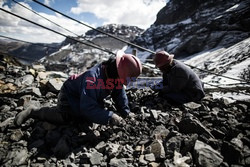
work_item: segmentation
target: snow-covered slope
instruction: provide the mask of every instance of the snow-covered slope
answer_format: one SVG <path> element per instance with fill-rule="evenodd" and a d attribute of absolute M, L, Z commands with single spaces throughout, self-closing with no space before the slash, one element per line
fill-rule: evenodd
<path fill-rule="evenodd" d="M 235 99 L 239 99 L 243 100 L 250 99 L 250 93 L 246 90 L 250 88 L 250 82 L 249 78 L 250 74 L 249 67 L 250 69 L 250 38 L 246 39 L 228 48 L 217 48 L 200 54 L 194 55 L 183 60 L 187 64 L 206 71 L 206 72 L 199 70 L 195 69 L 200 76 L 203 76 L 202 80 L 205 84 L 205 89 L 211 89 L 215 88 L 218 91 L 226 92 L 225 94 L 223 93 L 218 94 L 218 92 L 215 94 L 218 96 L 230 97 Z M 246 91 L 242 93 L 235 93 L 242 89 Z"/>

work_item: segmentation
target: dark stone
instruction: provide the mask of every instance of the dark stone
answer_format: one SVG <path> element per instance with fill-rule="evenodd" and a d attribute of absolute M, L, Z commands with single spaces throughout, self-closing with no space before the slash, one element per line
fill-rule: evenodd
<path fill-rule="evenodd" d="M 167 140 L 164 147 L 165 149 L 166 157 L 168 158 L 172 158 L 174 155 L 174 151 L 180 152 L 181 145 L 183 138 L 180 136 L 175 136 Z"/>
<path fill-rule="evenodd" d="M 192 152 L 196 141 L 198 139 L 198 135 L 197 134 L 193 134 L 189 137 L 184 138 L 183 142 L 183 146 L 181 150 L 181 154 L 184 155 L 185 155 L 189 152 Z"/>
<path fill-rule="evenodd" d="M 204 134 L 202 133 L 207 134 L 212 137 L 213 137 L 213 136 L 207 128 L 201 124 L 198 120 L 191 118 L 185 118 L 187 119 L 183 119 L 179 122 L 178 126 L 181 132 L 186 134 L 191 133 Z"/>
<path fill-rule="evenodd" d="M 243 157 L 241 150 L 232 144 L 226 141 L 224 141 L 221 148 L 221 152 L 224 157 L 224 160 L 229 164 L 236 164 L 240 163 L 241 159 L 242 161 L 242 155 Z"/>
<path fill-rule="evenodd" d="M 225 137 L 225 133 L 224 133 L 221 131 L 217 129 L 213 129 L 211 132 L 215 138 L 219 139 L 223 139 Z"/>
<path fill-rule="evenodd" d="M 182 0 L 180 1 L 174 0 L 170 0 L 165 7 L 160 10 L 157 15 L 157 18 L 154 24 L 156 25 L 163 24 L 173 24 L 185 19 L 189 18 L 196 10 L 199 6 L 202 1 L 198 0 L 198 1 L 193 0 L 193 1 Z"/>

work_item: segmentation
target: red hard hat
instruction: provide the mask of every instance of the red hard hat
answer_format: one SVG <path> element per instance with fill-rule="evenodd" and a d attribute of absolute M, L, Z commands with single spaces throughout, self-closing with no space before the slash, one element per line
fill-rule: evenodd
<path fill-rule="evenodd" d="M 119 78 L 123 80 L 124 82 L 123 84 L 127 85 L 127 78 L 131 78 L 134 77 L 136 78 L 141 74 L 142 70 L 142 66 L 139 59 L 133 55 L 131 54 L 126 54 L 121 50 L 119 50 L 116 55 L 116 64 L 119 77 Z"/>
<path fill-rule="evenodd" d="M 168 53 L 164 51 L 160 51 L 156 53 L 154 59 L 155 66 L 159 68 L 160 67 L 166 64 L 170 64 L 172 61 L 174 56 L 172 53 L 171 55 Z"/>

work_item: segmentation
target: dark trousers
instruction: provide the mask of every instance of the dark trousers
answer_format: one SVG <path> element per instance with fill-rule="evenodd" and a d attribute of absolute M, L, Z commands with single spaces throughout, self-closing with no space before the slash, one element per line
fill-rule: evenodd
<path fill-rule="evenodd" d="M 182 93 L 168 93 L 164 94 L 160 94 L 160 96 L 167 100 L 170 104 L 176 105 L 180 105 L 185 103 L 190 102 L 190 100 L 186 94 Z"/>
<path fill-rule="evenodd" d="M 71 110 L 70 106 L 68 102 L 67 95 L 64 87 L 63 85 L 58 95 L 58 99 L 57 106 L 51 107 L 44 107 L 32 111 L 30 116 L 33 118 L 38 119 L 42 121 L 46 121 L 55 124 L 64 124 L 70 121 L 71 121 L 71 115 L 70 117 Z"/>

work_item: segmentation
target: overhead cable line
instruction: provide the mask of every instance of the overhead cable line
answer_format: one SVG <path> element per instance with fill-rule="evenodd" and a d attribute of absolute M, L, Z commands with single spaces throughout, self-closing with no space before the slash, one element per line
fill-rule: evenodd
<path fill-rule="evenodd" d="M 0 37 L 16 41 L 30 44 L 39 46 L 47 48 L 55 49 L 58 50 L 59 48 L 48 46 L 43 45 L 45 44 L 38 43 L 34 43 L 26 41 L 13 38 L 1 35 L 0 36 Z M 25 57 L 17 56 L 19 57 L 13 56 L 11 56 L 17 58 L 18 59 L 27 60 L 25 61 L 29 60 L 27 61 L 36 60 L 34 59 Z"/>
<path fill-rule="evenodd" d="M 11 37 L 4 36 L 0 34 L 0 37 L 12 40 L 21 42 L 30 44 L 39 46 L 47 48 L 56 49 L 58 50 L 59 49 L 61 48 L 51 47 L 53 46 L 47 46 L 41 43 L 35 43 L 22 40 L 13 38 Z M 19 58 L 25 60 L 35 60 L 30 58 L 20 57 L 19 56 L 14 58 Z M 67 51 L 71 51 L 73 50 L 67 49 L 63 49 L 62 50 Z"/>
<path fill-rule="evenodd" d="M 0 36 L 0 37 L 13 40 L 15 41 L 24 42 L 22 43 L 27 43 L 40 46 L 53 49 L 60 49 L 55 47 L 49 46 L 45 46 L 44 44 L 38 43 L 34 43 L 22 40 L 9 37 L 1 35 Z"/>
<path fill-rule="evenodd" d="M 116 54 L 108 50 L 97 46 L 92 44 L 86 43 L 77 39 L 74 38 L 66 35 L 64 34 L 49 28 L 34 22 L 23 17 L 8 11 L 2 8 L 0 8 L 0 10 L 1 10 L 14 16 L 24 20 L 31 23 L 43 28 L 53 32 L 60 35 L 75 41 L 91 47 L 101 50 L 110 54 L 114 55 Z"/>
<path fill-rule="evenodd" d="M 77 37 L 81 37 L 79 35 L 68 29 L 63 27 L 64 26 L 62 26 L 47 18 L 41 15 L 35 11 L 31 9 L 30 9 L 24 5 L 20 3 L 15 0 L 11 0 L 14 2 L 26 9 L 34 13 L 44 19 L 61 28 L 68 32 L 72 33 L 73 34 Z M 83 39 L 84 39 L 89 42 L 93 44 L 98 45 L 89 40 L 83 37 Z"/>
<path fill-rule="evenodd" d="M 46 48 L 54 49 L 59 50 L 60 48 L 53 47 L 51 46 L 47 46 L 41 43 L 34 43 L 18 39 L 16 39 L 14 38 L 1 35 L 0 36 L 0 37 L 16 41 L 30 44 L 40 46 Z M 34 59 L 22 57 L 19 56 L 14 58 L 19 58 L 25 60 L 34 60 Z M 70 51 L 72 50 L 66 49 L 62 49 L 65 51 Z"/>
<path fill-rule="evenodd" d="M 131 45 L 137 48 L 141 49 L 150 53 L 156 54 L 154 53 L 157 53 L 150 50 L 140 46 L 127 41 L 110 34 L 103 31 L 97 29 L 93 27 L 79 21 L 60 12 L 40 2 L 36 0 L 32 0 L 35 2 L 51 10 L 64 16 L 65 17 L 66 17 L 83 25 L 88 27 L 101 33 L 109 36 L 113 38 L 123 42 L 127 44 Z M 201 71 L 205 72 L 219 76 L 234 80 L 240 81 L 245 83 L 250 84 L 250 82 L 247 82 L 243 80 L 230 77 L 226 76 L 211 72 L 211 71 L 201 69 L 188 64 L 185 65 L 187 65 L 191 67 L 191 68 L 195 68 Z M 108 52 L 110 52 L 109 50 Z"/>
<path fill-rule="evenodd" d="M 63 14 L 63 13 L 52 8 L 36 0 L 32 0 L 35 2 L 55 12 L 60 14 L 65 17 L 70 19 L 76 22 L 92 29 L 108 36 L 120 41 L 132 46 L 133 46 L 142 50 L 144 50 L 150 53 L 155 54 L 156 52 L 150 50 L 142 47 L 140 46 L 125 40 L 120 38 L 113 35 L 100 30 L 89 25 L 79 21 L 67 15 Z"/>
<path fill-rule="evenodd" d="M 76 41 L 91 47 L 101 50 L 110 54 L 116 55 L 114 53 L 106 49 L 101 48 L 94 45 L 89 44 L 81 41 L 77 39 L 70 37 L 69 37 L 66 35 L 51 29 L 47 27 L 46 27 L 34 22 L 22 17 L 17 15 L 2 8 L 0 8 L 0 10 L 1 10 L 14 16 L 29 22 L 36 25 L 48 30 L 60 35 Z M 229 88 L 225 88 L 219 87 L 215 85 L 213 85 L 206 83 L 203 84 L 207 84 L 209 85 L 212 86 L 217 87 L 221 89 L 224 89 L 229 90 Z M 242 92 L 237 91 L 237 93 L 241 93 L 246 95 L 250 95 L 250 94 L 249 94 Z M 231 91 L 235 91 L 237 90 L 232 90 L 231 88 Z"/>
<path fill-rule="evenodd" d="M 135 44 L 122 39 L 113 35 L 100 30 L 86 24 L 79 21 L 56 10 L 42 3 L 37 0 L 32 0 L 35 2 L 51 10 L 64 16 L 65 17 L 77 22 L 94 30 L 101 33 L 118 40 L 127 44 L 135 47 L 142 50 L 146 51 L 150 53 L 155 54 L 156 52 L 150 50 Z M 243 80 L 230 77 L 225 76 L 211 72 L 211 71 L 201 69 L 185 63 L 188 66 L 192 68 L 195 68 L 201 71 L 202 71 L 219 76 L 234 80 L 240 81 L 245 83 L 250 84 L 250 82 L 247 82 Z"/>

